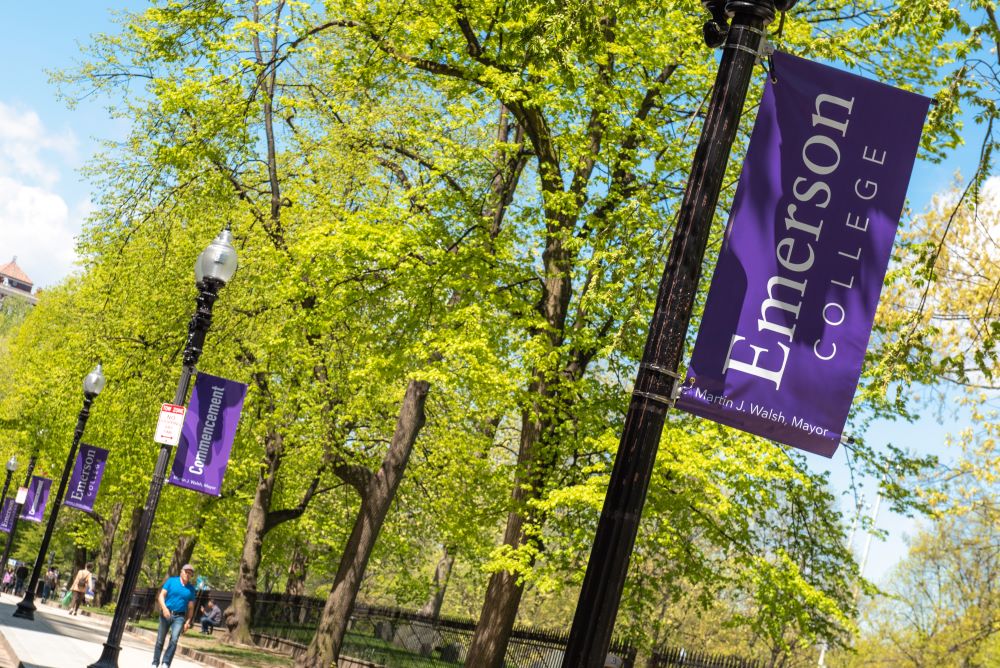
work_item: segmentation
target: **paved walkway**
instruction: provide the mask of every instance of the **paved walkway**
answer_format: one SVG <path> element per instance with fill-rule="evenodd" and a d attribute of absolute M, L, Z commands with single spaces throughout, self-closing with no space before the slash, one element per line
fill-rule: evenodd
<path fill-rule="evenodd" d="M 9 664 L 11 668 L 84 668 L 100 658 L 110 625 L 110 619 L 98 616 L 69 616 L 66 610 L 46 605 L 38 605 L 33 622 L 11 616 L 20 598 L 9 595 L 0 595 L 0 632 L 18 663 Z M 152 641 L 127 633 L 123 635 L 118 664 L 120 668 L 150 668 L 152 661 Z M 172 663 L 172 668 L 198 668 L 206 665 L 184 657 L 178 652 Z M 0 666 L 8 668 L 3 658 L 3 643 L 0 641 Z"/>

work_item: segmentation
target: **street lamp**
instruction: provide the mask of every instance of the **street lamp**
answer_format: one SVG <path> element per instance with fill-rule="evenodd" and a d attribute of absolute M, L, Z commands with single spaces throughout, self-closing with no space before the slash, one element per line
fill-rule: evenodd
<path fill-rule="evenodd" d="M 200 255 L 195 264 L 196 287 L 199 291 L 196 310 L 189 323 L 187 341 L 183 355 L 182 370 L 173 401 L 174 405 L 184 405 L 196 364 L 201 355 L 207 332 L 211 324 L 212 310 L 220 289 L 230 281 L 237 268 L 237 254 L 232 244 L 233 236 L 227 226 Z M 170 445 L 161 444 L 147 499 L 132 548 L 127 567 L 119 593 L 114 616 L 101 657 L 87 668 L 117 668 L 121 640 L 127 620 L 131 599 L 136 583 L 172 452 Z"/>
<path fill-rule="evenodd" d="M 12 475 L 16 470 L 18 466 L 16 456 L 12 455 L 6 464 L 6 475 L 4 484 L 2 489 L 2 493 L 0 493 L 0 508 L 2 508 L 7 493 Z"/>
<path fill-rule="evenodd" d="M 15 502 L 14 511 L 11 521 L 11 525 L 2 557 L 0 560 L 0 570 L 6 568 L 9 556 L 14 540 L 19 517 L 23 507 L 23 502 L 19 503 Z M 30 485 L 37 457 L 37 446 L 29 460 L 24 486 L 27 489 Z M 16 467 L 16 462 L 12 460 L 7 462 L 9 468 L 14 463 L 14 469 L 8 468 L 8 480 L 10 475 Z"/>
<path fill-rule="evenodd" d="M 45 531 L 23 599 L 18 604 L 12 616 L 33 620 L 36 607 L 34 603 L 34 595 L 67 485 L 69 475 L 74 466 L 77 452 L 90 412 L 91 404 L 105 387 L 105 378 L 102 372 L 102 367 L 100 363 L 83 379 L 83 405 L 79 413 L 72 442 L 62 474 L 54 502 L 50 511 Z"/>
<path fill-rule="evenodd" d="M 702 0 L 712 19 L 704 27 L 704 38 L 709 47 L 724 46 L 716 80 L 679 213 L 625 422 L 562 664 L 563 668 L 601 668 L 605 661 L 667 411 L 673 406 L 674 389 L 680 378 L 678 373 L 712 220 L 752 74 L 767 27 L 777 11 L 788 11 L 797 0 Z"/>

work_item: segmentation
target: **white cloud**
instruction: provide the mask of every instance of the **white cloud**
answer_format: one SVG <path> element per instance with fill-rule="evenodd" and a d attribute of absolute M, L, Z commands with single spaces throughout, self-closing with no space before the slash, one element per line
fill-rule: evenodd
<path fill-rule="evenodd" d="M 8 176 L 39 185 L 51 187 L 60 179 L 60 170 L 53 164 L 73 162 L 76 157 L 77 140 L 71 131 L 54 133 L 46 129 L 40 118 L 34 111 L 18 109 L 0 102 L 0 175 Z"/>
<path fill-rule="evenodd" d="M 76 258 L 74 247 L 76 235 L 80 228 L 81 218 L 70 215 L 69 207 L 60 195 L 40 187 L 28 185 L 0 175 L 0 263 L 5 263 L 16 255 L 18 264 L 37 285 L 50 285 L 57 282 L 71 272 Z"/>
<path fill-rule="evenodd" d="M 39 115 L 30 109 L 18 108 L 0 102 L 0 264 L 17 255 L 18 264 L 38 286 L 53 285 L 71 272 L 76 258 L 74 249 L 75 238 L 90 207 L 86 199 L 70 208 L 63 193 L 67 186 L 63 177 L 76 167 L 77 141 L 72 131 L 55 132 L 48 130 Z"/>

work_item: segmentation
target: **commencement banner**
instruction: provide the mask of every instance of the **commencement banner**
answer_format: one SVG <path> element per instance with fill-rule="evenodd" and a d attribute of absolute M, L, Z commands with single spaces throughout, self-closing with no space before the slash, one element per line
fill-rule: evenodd
<path fill-rule="evenodd" d="M 35 522 L 41 522 L 43 518 L 45 508 L 48 500 L 52 480 L 42 477 L 36 476 L 32 476 L 31 482 L 28 489 L 28 494 L 25 502 L 22 508 L 20 518 Z"/>
<path fill-rule="evenodd" d="M 82 444 L 78 453 L 63 505 L 86 511 L 92 511 L 99 489 L 108 456 L 108 450 L 87 444 Z"/>
<path fill-rule="evenodd" d="M 2 509 L 0 509 L 0 531 L 7 533 L 10 533 L 16 508 L 16 502 L 14 498 L 6 498 L 3 503 Z"/>
<path fill-rule="evenodd" d="M 173 462 L 169 482 L 174 485 L 216 496 L 221 495 L 221 485 L 228 463 L 247 388 L 244 384 L 199 372 L 188 407 L 177 452 Z"/>
<path fill-rule="evenodd" d="M 773 81 L 768 80 L 752 135 L 686 379 L 676 405 L 688 412 L 815 453 L 831 457 L 840 441 L 857 384 L 910 175 L 930 99 L 783 53 L 774 53 Z"/>

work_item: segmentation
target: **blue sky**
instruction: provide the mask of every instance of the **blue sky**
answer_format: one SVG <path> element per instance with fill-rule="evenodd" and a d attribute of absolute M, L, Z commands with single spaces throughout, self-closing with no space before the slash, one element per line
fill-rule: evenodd
<path fill-rule="evenodd" d="M 47 71 L 72 67 L 79 57 L 79 44 L 87 42 L 92 33 L 114 31 L 109 10 L 145 7 L 145 0 L 111 2 L 64 0 L 55 2 L 13 2 L 5 4 L 5 39 L 0 42 L 0 56 L 6 65 L 0 96 L 0 264 L 16 255 L 19 266 L 40 286 L 53 285 L 73 270 L 73 239 L 90 207 L 90 189 L 76 172 L 97 148 L 96 138 L 121 138 L 128 128 L 108 118 L 102 99 L 86 99 L 69 111 L 49 82 Z M 932 194 L 949 186 L 957 169 L 968 177 L 977 155 L 980 132 L 971 126 L 964 131 L 969 145 L 941 164 L 917 163 L 908 195 L 915 210 L 923 209 Z M 878 424 L 864 436 L 871 444 L 890 443 L 948 457 L 942 446 L 948 432 L 958 430 L 960 421 L 945 415 L 948 424 L 942 425 L 931 414 L 915 424 Z M 888 542 L 874 542 L 866 574 L 878 580 L 905 552 L 904 534 L 914 530 L 914 522 L 891 515 L 883 508 L 878 525 L 890 533 Z M 818 457 L 813 464 L 819 469 L 830 467 L 832 484 L 840 491 L 845 491 L 849 478 L 842 451 L 831 462 Z M 859 552 L 865 545 L 864 535 L 854 540 Z"/>
<path fill-rule="evenodd" d="M 114 29 L 106 3 L 90 0 L 84 2 L 64 0 L 60 2 L 13 2 L 4 4 L 5 39 L 0 41 L 0 57 L 5 64 L 0 91 L 0 262 L 6 262 L 16 255 L 18 264 L 40 287 L 56 283 L 72 270 L 74 259 L 73 238 L 90 208 L 90 190 L 76 172 L 97 148 L 94 138 L 120 138 L 127 129 L 110 120 L 100 100 L 85 100 L 72 112 L 57 97 L 56 89 L 47 82 L 49 70 L 71 67 L 78 58 L 79 44 L 87 42 L 90 34 Z M 115 8 L 143 6 L 147 3 L 135 1 L 114 3 Z"/>

